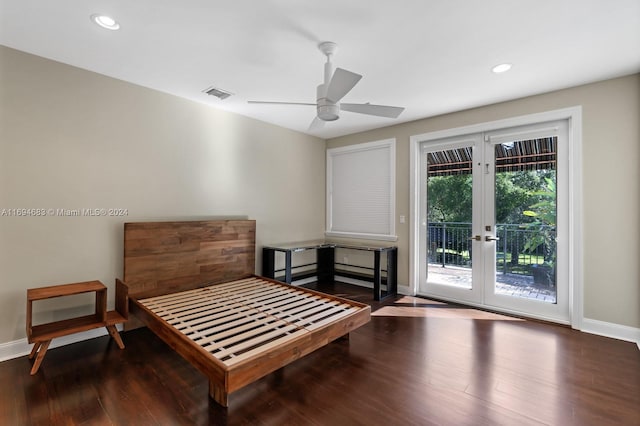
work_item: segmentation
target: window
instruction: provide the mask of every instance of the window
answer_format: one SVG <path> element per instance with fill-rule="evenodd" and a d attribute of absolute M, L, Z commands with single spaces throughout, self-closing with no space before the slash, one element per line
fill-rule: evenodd
<path fill-rule="evenodd" d="M 396 240 L 395 225 L 395 139 L 379 141 L 331 149 L 327 150 L 327 236 L 387 240 Z"/>

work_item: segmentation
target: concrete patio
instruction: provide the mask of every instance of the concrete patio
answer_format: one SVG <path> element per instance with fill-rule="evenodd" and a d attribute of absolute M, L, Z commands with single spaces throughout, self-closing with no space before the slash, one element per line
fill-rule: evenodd
<path fill-rule="evenodd" d="M 551 288 L 535 284 L 532 276 L 516 274 L 508 274 L 498 273 L 496 276 L 496 294 L 512 296 L 538 300 L 549 303 L 556 303 L 556 293 L 555 288 Z M 462 267 L 450 266 L 443 267 L 439 264 L 430 264 L 428 266 L 428 281 L 432 283 L 468 288 L 471 288 L 471 269 Z"/>

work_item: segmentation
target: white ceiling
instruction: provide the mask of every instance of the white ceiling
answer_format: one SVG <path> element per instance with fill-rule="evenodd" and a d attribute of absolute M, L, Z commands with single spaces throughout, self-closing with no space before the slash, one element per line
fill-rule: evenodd
<path fill-rule="evenodd" d="M 640 72 L 640 0 L 375 0 L 316 0 L 0 0 L 0 43 L 13 48 L 306 133 L 329 138 L 624 75 Z M 333 41 L 339 45 L 333 64 L 365 76 L 342 101 L 353 103 L 372 103 L 407 107 L 397 120 L 343 112 L 340 119 L 313 133 L 306 130 L 316 113 L 313 106 L 276 106 L 247 104 L 247 100 L 315 102 L 316 86 L 322 82 L 324 57 L 317 47 L 320 41 Z M 89 21 L 93 13 L 109 14 L 121 23 L 120 31 L 107 31 Z M 201 92 L 213 85 L 235 94 L 223 101 Z M 512 71 L 499 75 L 491 73 L 492 66 L 504 62 L 513 63 Z"/>

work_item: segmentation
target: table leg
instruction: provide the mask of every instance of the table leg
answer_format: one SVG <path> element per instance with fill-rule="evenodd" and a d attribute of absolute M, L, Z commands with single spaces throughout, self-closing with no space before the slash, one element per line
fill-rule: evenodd
<path fill-rule="evenodd" d="M 30 353 L 28 357 L 28 359 L 33 359 L 36 355 L 42 343 L 43 342 L 35 342 L 31 352 Z"/>
<path fill-rule="evenodd" d="M 287 250 L 285 253 L 285 282 L 289 284 L 291 284 L 292 280 L 292 254 L 291 250 Z"/>
<path fill-rule="evenodd" d="M 333 284 L 335 279 L 335 252 L 334 247 L 321 247 L 316 250 L 317 277 L 319 282 L 325 283 L 329 283 Z"/>
<path fill-rule="evenodd" d="M 262 275 L 268 278 L 275 279 L 275 251 L 267 248 L 263 248 Z"/>
<path fill-rule="evenodd" d="M 39 344 L 39 347 L 35 361 L 30 373 L 31 375 L 35 375 L 36 374 L 49 346 L 51 342 L 51 340 L 47 340 Z"/>
<path fill-rule="evenodd" d="M 119 334 L 115 325 L 107 325 L 106 328 L 110 335 L 114 340 L 120 349 L 124 349 L 124 345 L 120 335 Z"/>
<path fill-rule="evenodd" d="M 397 248 L 393 248 L 387 251 L 387 296 L 395 296 L 397 293 Z"/>
<path fill-rule="evenodd" d="M 381 301 L 381 291 L 382 293 L 381 287 L 382 279 L 381 262 L 380 251 L 375 251 L 374 254 L 374 301 Z"/>

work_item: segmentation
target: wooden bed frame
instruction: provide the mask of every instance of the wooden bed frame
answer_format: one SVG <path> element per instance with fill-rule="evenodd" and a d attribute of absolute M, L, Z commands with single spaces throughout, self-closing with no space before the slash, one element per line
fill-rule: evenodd
<path fill-rule="evenodd" d="M 119 296 L 128 298 L 130 312 L 209 379 L 209 396 L 226 408 L 229 394 L 350 332 L 370 320 L 370 309 L 368 305 L 297 287 L 254 275 L 255 267 L 255 221 L 247 220 L 135 223 L 125 223 L 124 260 L 124 280 L 126 292 Z M 128 330 L 136 324 L 127 324 Z"/>

